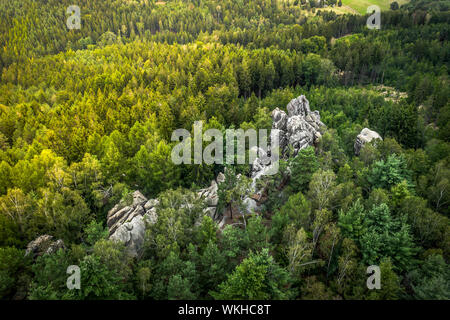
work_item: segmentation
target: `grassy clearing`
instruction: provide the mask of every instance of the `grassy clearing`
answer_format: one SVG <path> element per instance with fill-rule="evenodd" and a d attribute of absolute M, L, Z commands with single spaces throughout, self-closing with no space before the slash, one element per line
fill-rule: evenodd
<path fill-rule="evenodd" d="M 383 10 L 389 10 L 390 6 L 390 3 L 394 1 L 391 0 L 342 0 L 344 6 L 347 6 L 354 9 L 360 13 L 361 14 L 365 14 L 367 10 L 368 7 L 372 5 L 376 5 L 380 7 L 382 11 Z M 408 0 L 397 0 L 398 4 L 400 5 L 404 4 L 408 2 Z"/>

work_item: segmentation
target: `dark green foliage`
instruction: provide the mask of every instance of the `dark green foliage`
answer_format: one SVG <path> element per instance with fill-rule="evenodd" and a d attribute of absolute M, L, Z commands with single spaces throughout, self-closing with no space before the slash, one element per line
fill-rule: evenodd
<path fill-rule="evenodd" d="M 450 276 L 449 267 L 441 255 L 429 255 L 419 267 L 412 271 L 407 275 L 411 287 L 413 291 L 412 297 L 413 299 L 428 300 L 448 300 L 450 297 Z"/>
<path fill-rule="evenodd" d="M 319 168 L 319 164 L 313 147 L 309 147 L 299 151 L 298 155 L 290 162 L 291 175 L 289 185 L 293 192 L 305 192 L 311 180 L 312 174 Z"/>
<path fill-rule="evenodd" d="M 24 285 L 22 282 L 27 280 L 28 276 L 24 272 L 30 263 L 29 258 L 25 258 L 23 250 L 20 250 L 13 247 L 8 247 L 4 248 L 0 248 L 0 299 L 9 299 L 13 297 L 13 294 L 22 289 L 21 287 Z M 26 281 L 25 285 L 27 285 Z"/>
<path fill-rule="evenodd" d="M 385 162 L 385 160 L 381 160 L 374 163 L 370 172 L 367 179 L 373 188 L 382 188 L 388 190 L 395 185 L 405 180 L 410 186 L 410 173 L 407 168 L 405 160 L 400 156 L 394 155 L 390 155 Z"/>
<path fill-rule="evenodd" d="M 402 220 L 393 219 L 386 204 L 383 204 L 377 207 L 374 207 L 366 213 L 364 223 L 367 231 L 360 237 L 360 243 L 364 261 L 368 264 L 376 264 L 384 257 L 389 257 L 393 259 L 394 266 L 401 270 L 406 270 L 411 264 L 411 259 L 414 253 L 414 245 L 409 230 L 409 226 Z"/>
<path fill-rule="evenodd" d="M 240 264 L 233 273 L 229 275 L 228 279 L 219 286 L 219 291 L 212 294 L 215 299 L 224 299 L 228 300 L 241 299 L 257 300 L 272 299 L 284 299 L 288 298 L 288 293 L 285 286 L 287 284 L 288 276 L 287 272 L 277 265 L 269 254 L 266 248 L 261 253 L 257 254 L 253 253 Z"/>

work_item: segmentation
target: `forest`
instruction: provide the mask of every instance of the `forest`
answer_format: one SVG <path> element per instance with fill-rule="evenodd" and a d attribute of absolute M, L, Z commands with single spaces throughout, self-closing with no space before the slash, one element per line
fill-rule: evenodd
<path fill-rule="evenodd" d="M 417 0 L 393 2 L 381 11 L 381 30 L 371 30 L 365 25 L 369 14 L 338 11 L 352 1 L 262 0 L 0 0 L 0 300 L 178 300 L 182 299 L 215 300 L 450 300 L 450 78 L 450 1 Z M 221 226 L 208 214 L 195 192 L 210 185 L 220 172 L 227 178 L 218 188 L 218 208 L 241 207 L 252 165 L 195 164 L 178 166 L 171 162 L 172 132 L 180 127 L 192 132 L 194 121 L 204 121 L 203 130 L 236 128 L 271 129 L 273 109 L 285 109 L 289 102 L 300 95 L 306 96 L 313 110 L 318 110 L 326 129 L 318 143 L 281 162 L 279 173 L 259 180 L 266 196 L 258 211 L 241 217 L 243 223 Z M 137 189 L 148 199 L 158 199 L 156 223 L 146 226 L 142 250 L 138 256 L 129 255 L 125 244 L 109 238 L 108 213 L 119 203 L 128 203 Z M 28 255 L 29 243 L 44 234 L 64 243 L 58 251 Z M 355 156 L 354 141 L 364 127 L 375 131 L 384 139 L 365 144 Z M 378 265 L 381 271 L 381 290 L 370 290 L 366 284 L 369 265 Z M 76 264 L 81 271 L 81 289 L 67 289 L 67 267 Z M 66 9 L 74 4 L 80 7 L 81 29 L 68 29 Z"/>

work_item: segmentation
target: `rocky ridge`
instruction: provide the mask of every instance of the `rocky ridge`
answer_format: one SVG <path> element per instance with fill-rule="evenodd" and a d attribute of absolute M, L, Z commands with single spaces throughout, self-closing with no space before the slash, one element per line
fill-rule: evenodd
<path fill-rule="evenodd" d="M 287 113 L 277 108 L 272 113 L 272 129 L 279 129 L 281 157 L 285 158 L 296 155 L 300 150 L 315 144 L 321 136 L 321 131 L 325 126 L 320 120 L 320 116 L 318 111 L 311 112 L 309 102 L 303 94 L 295 99 L 291 100 L 287 107 Z M 157 222 L 157 209 L 158 199 L 149 200 L 138 191 L 134 191 L 132 204 L 127 205 L 122 201 L 109 211 L 107 217 L 107 225 L 109 229 L 110 239 L 124 242 L 132 256 L 138 256 L 141 251 L 145 233 L 145 221 L 152 224 Z M 218 200 L 218 190 L 219 184 L 225 181 L 225 176 L 221 172 L 208 188 L 202 189 L 197 192 L 198 196 L 203 198 L 207 206 L 204 212 L 219 223 L 220 229 L 227 223 L 227 216 L 217 210 Z M 260 193 L 256 188 L 256 180 L 263 176 L 271 166 L 266 160 L 271 155 L 258 147 L 258 158 L 253 162 L 251 176 L 253 182 L 250 193 L 254 195 Z M 256 212 L 259 206 L 257 201 L 258 197 L 252 196 L 243 199 L 246 208 L 244 214 Z M 291 148 L 294 154 L 290 153 Z"/>
<path fill-rule="evenodd" d="M 109 231 L 109 239 L 123 242 L 132 256 L 138 256 L 141 251 L 142 245 L 144 241 L 145 229 L 145 222 L 152 224 L 156 223 L 157 219 L 156 206 L 159 203 L 157 199 L 148 200 L 139 190 L 132 193 L 132 203 L 128 205 L 123 201 L 113 207 L 107 214 L 107 224 Z"/>
<path fill-rule="evenodd" d="M 274 109 L 272 113 L 272 129 L 279 129 L 279 145 L 281 152 L 281 158 L 295 157 L 300 150 L 316 144 L 322 136 L 322 132 L 326 127 L 321 121 L 319 111 L 311 111 L 309 102 L 305 96 L 303 95 L 291 100 L 287 106 L 287 113 L 279 108 Z M 256 185 L 255 181 L 265 174 L 270 167 L 267 160 L 270 155 L 267 154 L 259 147 L 258 152 L 259 157 L 253 162 L 251 176 L 254 182 L 252 185 Z"/>

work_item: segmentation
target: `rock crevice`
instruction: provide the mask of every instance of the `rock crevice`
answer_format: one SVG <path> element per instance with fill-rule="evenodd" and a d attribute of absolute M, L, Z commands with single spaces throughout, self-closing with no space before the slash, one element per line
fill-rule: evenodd
<path fill-rule="evenodd" d="M 111 209 L 108 213 L 107 218 L 107 225 L 109 229 L 110 239 L 123 242 L 132 256 L 138 256 L 141 252 L 145 234 L 145 222 L 152 224 L 156 223 L 157 218 L 156 205 L 159 203 L 157 199 L 148 200 L 140 191 L 136 191 L 132 194 L 133 200 L 131 204 L 127 205 L 122 201 Z"/>

